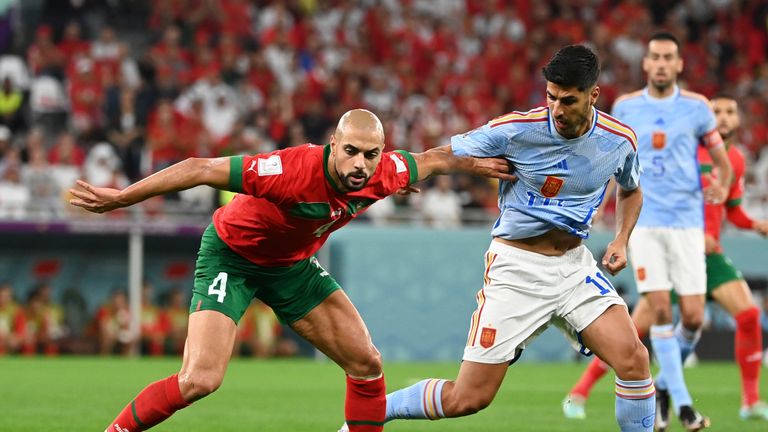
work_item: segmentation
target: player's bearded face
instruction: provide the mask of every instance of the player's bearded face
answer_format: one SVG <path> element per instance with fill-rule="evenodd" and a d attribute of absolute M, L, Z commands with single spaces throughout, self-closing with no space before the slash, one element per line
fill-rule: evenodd
<path fill-rule="evenodd" d="M 673 41 L 667 40 L 654 40 L 649 43 L 647 53 L 643 60 L 643 69 L 647 73 L 649 83 L 658 89 L 663 90 L 673 85 L 677 80 L 677 76 L 682 72 L 683 66 L 683 61 L 679 53 L 677 46 Z"/>
<path fill-rule="evenodd" d="M 729 139 L 740 124 L 737 101 L 729 98 L 717 98 L 712 100 L 712 108 L 716 117 L 718 131 L 723 139 Z"/>
<path fill-rule="evenodd" d="M 381 159 L 381 155 L 383 148 L 383 142 L 377 139 L 357 139 L 351 135 L 345 135 L 340 142 L 334 142 L 335 148 L 333 165 L 342 187 L 349 191 L 356 191 L 364 188 L 375 171 Z"/>
<path fill-rule="evenodd" d="M 584 91 L 579 91 L 576 87 L 568 88 L 561 87 L 548 81 L 547 86 L 547 102 L 557 131 L 565 138 L 575 138 L 584 134 L 590 128 L 592 117 L 592 107 L 596 100 L 599 94 L 599 87 L 594 87 Z"/>

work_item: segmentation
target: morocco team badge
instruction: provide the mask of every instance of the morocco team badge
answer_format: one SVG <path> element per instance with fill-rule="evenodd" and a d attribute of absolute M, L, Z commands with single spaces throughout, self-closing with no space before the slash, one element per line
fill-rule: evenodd
<path fill-rule="evenodd" d="M 547 198 L 551 198 L 556 196 L 558 194 L 564 183 L 563 179 L 551 176 L 547 176 L 541 190 L 542 195 Z"/>
<path fill-rule="evenodd" d="M 484 348 L 488 348 L 492 347 L 495 341 L 496 329 L 487 327 L 483 327 L 480 338 L 480 345 Z"/>

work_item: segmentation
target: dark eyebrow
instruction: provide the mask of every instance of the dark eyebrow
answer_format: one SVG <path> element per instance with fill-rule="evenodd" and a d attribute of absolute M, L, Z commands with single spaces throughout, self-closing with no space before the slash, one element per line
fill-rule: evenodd
<path fill-rule="evenodd" d="M 573 102 L 577 100 L 576 96 L 570 95 L 559 98 L 559 100 L 565 102 Z M 558 98 L 548 91 L 546 91 L 546 92 L 548 96 L 549 97 L 554 100 L 558 100 Z"/>
<path fill-rule="evenodd" d="M 359 149 L 351 144 L 345 144 L 344 147 L 347 150 L 352 150 L 358 152 L 359 152 Z"/>

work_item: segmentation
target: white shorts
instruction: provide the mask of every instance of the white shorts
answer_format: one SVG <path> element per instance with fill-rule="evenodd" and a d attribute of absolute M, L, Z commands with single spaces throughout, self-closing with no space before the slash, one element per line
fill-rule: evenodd
<path fill-rule="evenodd" d="M 580 332 L 613 305 L 626 306 L 609 281 L 598 269 L 590 251 L 583 245 L 569 251 L 562 256 L 552 257 L 526 251 L 493 240 L 485 256 L 486 264 L 483 289 L 477 293 L 478 308 L 473 314 L 463 359 L 481 363 L 496 364 L 516 361 L 527 344 L 552 324 L 556 325 L 582 354 L 590 354 L 580 341 Z"/>
<path fill-rule="evenodd" d="M 706 293 L 706 265 L 704 231 L 699 228 L 658 228 L 636 227 L 631 235 L 629 243 L 629 257 L 634 270 L 634 274 L 638 292 L 643 293 L 655 291 L 670 291 L 673 287 L 678 295 L 698 295 Z"/>

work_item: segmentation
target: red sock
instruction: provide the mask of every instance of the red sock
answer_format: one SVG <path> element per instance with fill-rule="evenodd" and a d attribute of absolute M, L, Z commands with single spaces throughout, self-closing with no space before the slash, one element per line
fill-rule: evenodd
<path fill-rule="evenodd" d="M 382 432 L 386 413 L 386 395 L 385 384 L 383 376 L 370 380 L 361 380 L 352 378 L 347 375 L 347 388 L 345 406 L 345 417 L 350 432 Z"/>
<path fill-rule="evenodd" d="M 128 404 L 106 430 L 108 432 L 137 432 L 146 430 L 170 417 L 176 411 L 190 405 L 182 397 L 179 387 L 177 373 L 167 378 L 154 382 L 141 391 L 132 402 Z"/>
<path fill-rule="evenodd" d="M 759 377 L 761 364 L 762 348 L 762 337 L 759 318 L 760 314 L 758 307 L 754 307 L 740 313 L 735 316 L 736 321 L 735 352 L 736 361 L 739 365 L 742 381 L 742 403 L 746 406 L 750 406 L 759 400 Z"/>
<path fill-rule="evenodd" d="M 577 395 L 587 399 L 592 388 L 598 380 L 600 380 L 608 371 L 610 367 L 596 356 L 595 356 L 581 376 L 570 392 L 571 395 Z"/>

